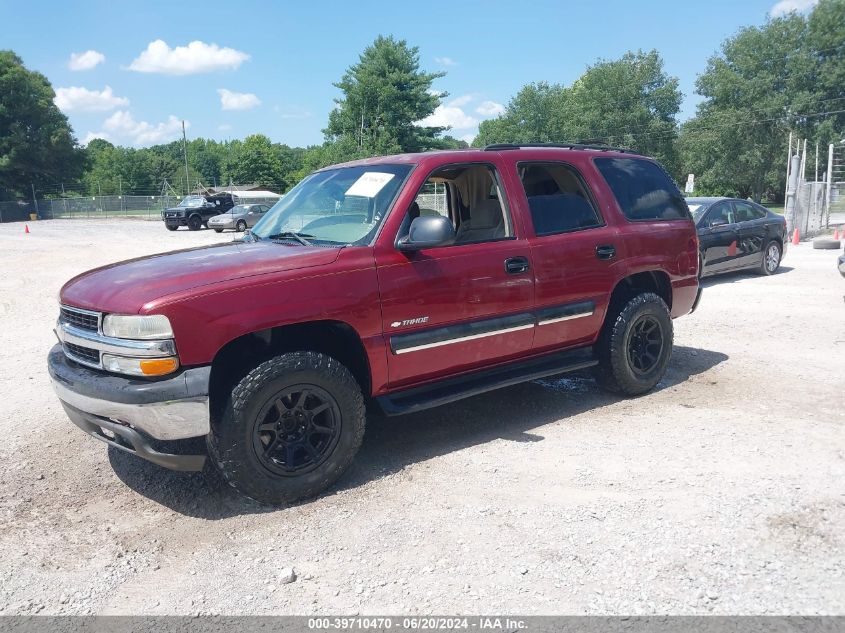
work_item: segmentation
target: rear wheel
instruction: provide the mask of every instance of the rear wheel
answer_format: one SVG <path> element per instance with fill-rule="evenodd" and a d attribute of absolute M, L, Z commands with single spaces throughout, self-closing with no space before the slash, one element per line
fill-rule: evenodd
<path fill-rule="evenodd" d="M 759 272 L 763 275 L 771 275 L 775 273 L 779 267 L 782 255 L 780 244 L 775 241 L 771 241 L 766 246 L 763 252 L 763 257 L 760 265 Z"/>
<path fill-rule="evenodd" d="M 239 220 L 236 225 L 236 230 L 239 232 L 244 232 L 247 228 L 246 224 L 243 220 Z"/>
<path fill-rule="evenodd" d="M 663 300 L 655 293 L 643 293 L 632 298 L 613 313 L 607 315 L 603 331 L 596 347 L 599 364 L 594 371 L 599 385 L 613 392 L 631 396 L 640 395 L 654 388 L 664 376 L 671 354 L 673 342 L 673 327 L 668 308 Z"/>
<path fill-rule="evenodd" d="M 362 441 L 365 425 L 365 411 L 363 397 L 357 382 L 348 369 L 332 357 L 314 352 L 292 352 L 266 361 L 247 374 L 234 388 L 221 420 L 216 424 L 208 439 L 209 453 L 228 483 L 244 495 L 261 502 L 273 504 L 288 503 L 316 495 L 334 483 L 350 465 Z"/>
<path fill-rule="evenodd" d="M 202 225 L 201 217 L 195 215 L 190 217 L 187 222 L 189 230 L 196 231 L 200 229 Z"/>

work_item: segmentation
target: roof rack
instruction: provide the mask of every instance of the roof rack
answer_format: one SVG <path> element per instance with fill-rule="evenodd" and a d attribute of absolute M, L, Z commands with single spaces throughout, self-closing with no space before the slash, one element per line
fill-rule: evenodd
<path fill-rule="evenodd" d="M 579 150 L 610 151 L 633 154 L 638 154 L 638 152 L 627 148 L 615 147 L 603 144 L 589 143 L 524 143 L 520 144 L 501 143 L 488 145 L 483 149 L 486 151 L 493 151 L 514 150 L 524 148 L 557 148 Z"/>

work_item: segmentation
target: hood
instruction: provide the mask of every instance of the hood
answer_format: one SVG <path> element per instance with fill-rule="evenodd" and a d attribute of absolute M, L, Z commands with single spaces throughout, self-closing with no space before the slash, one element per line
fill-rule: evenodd
<path fill-rule="evenodd" d="M 91 310 L 119 313 L 138 313 L 146 303 L 180 292 L 229 280 L 330 264 L 337 259 L 341 248 L 310 247 L 265 241 L 253 242 L 233 242 L 178 251 L 120 262 L 86 272 L 68 281 L 61 290 L 60 299 L 63 304 Z"/>

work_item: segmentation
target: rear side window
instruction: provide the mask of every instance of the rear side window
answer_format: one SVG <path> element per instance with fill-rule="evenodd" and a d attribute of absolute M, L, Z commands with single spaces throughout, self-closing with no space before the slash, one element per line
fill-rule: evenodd
<path fill-rule="evenodd" d="M 753 221 L 754 220 L 761 219 L 766 216 L 765 211 L 757 208 L 751 204 L 746 202 L 734 201 L 733 203 L 736 214 L 737 222 Z"/>
<path fill-rule="evenodd" d="M 595 164 L 609 185 L 623 213 L 627 219 L 634 221 L 673 220 L 691 218 L 685 201 L 677 187 L 661 167 L 650 161 L 631 158 L 595 158 Z"/>
<path fill-rule="evenodd" d="M 519 164 L 519 173 L 527 199 L 536 235 L 543 236 L 601 226 L 602 222 L 595 210 L 579 175 L 569 166 L 559 163 L 534 163 L 524 162 Z"/>

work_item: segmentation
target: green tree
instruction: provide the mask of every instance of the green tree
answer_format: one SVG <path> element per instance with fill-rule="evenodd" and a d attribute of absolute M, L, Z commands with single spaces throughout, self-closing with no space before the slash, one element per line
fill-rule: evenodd
<path fill-rule="evenodd" d="M 260 134 L 255 134 L 247 137 L 239 147 L 236 159 L 230 175 L 234 182 L 240 184 L 255 183 L 278 186 L 282 181 L 281 164 L 278 154 L 268 137 Z"/>
<path fill-rule="evenodd" d="M 479 127 L 479 133 L 473 141 L 473 146 L 480 147 L 495 143 L 516 143 L 561 142 L 574 140 L 569 134 L 567 119 L 569 91 L 561 85 L 539 82 L 525 85 L 509 103 L 504 113 L 495 119 L 482 121 Z"/>
<path fill-rule="evenodd" d="M 787 16 L 770 20 L 761 27 L 744 28 L 723 43 L 721 51 L 709 59 L 706 70 L 696 81 L 697 92 L 706 98 L 698 107 L 696 118 L 684 124 L 680 141 L 684 171 L 695 173 L 701 189 L 706 192 L 750 196 L 759 201 L 767 190 L 779 190 L 783 187 L 781 172 L 790 128 L 805 134 L 816 124 L 807 115 L 818 111 L 818 100 L 813 86 L 817 63 L 806 47 L 806 18 L 793 13 Z"/>
<path fill-rule="evenodd" d="M 675 145 L 678 124 L 677 118 L 682 98 L 677 78 L 671 77 L 665 72 L 660 54 L 653 50 L 649 52 L 626 53 L 621 59 L 600 62 L 590 67 L 570 88 L 566 116 L 570 138 L 599 141 L 611 145 L 626 146 L 658 159 L 673 173 L 680 167 Z"/>
<path fill-rule="evenodd" d="M 845 133 L 845 90 L 845 0 L 821 0 L 809 16 L 805 44 L 809 54 L 816 62 L 816 71 L 813 77 L 813 94 L 818 97 L 817 111 L 840 111 L 833 114 L 811 119 L 814 125 L 811 136 L 823 146 L 840 141 Z"/>
<path fill-rule="evenodd" d="M 443 77 L 445 73 L 426 73 L 420 70 L 418 47 L 409 47 L 405 40 L 396 40 L 392 37 L 379 36 L 374 43 L 366 48 L 357 63 L 349 67 L 336 87 L 343 91 L 343 97 L 336 99 L 337 107 L 330 114 L 327 127 L 324 131 L 327 142 L 340 142 L 338 149 L 352 152 L 350 156 L 421 151 L 438 146 L 438 136 L 446 128 L 421 126 L 416 124 L 433 113 L 442 98 L 431 90 L 433 80 Z"/>
<path fill-rule="evenodd" d="M 31 185 L 47 184 L 78 179 L 84 166 L 84 154 L 78 145 L 65 115 L 61 113 L 54 103 L 55 94 L 50 83 L 43 74 L 25 69 L 21 59 L 11 51 L 0 51 L 0 186 L 13 195 L 26 195 Z"/>
<path fill-rule="evenodd" d="M 504 113 L 498 118 L 482 122 L 473 145 L 482 146 L 492 143 L 566 142 L 587 141 L 626 146 L 656 157 L 673 170 L 677 170 L 678 162 L 674 142 L 677 132 L 677 117 L 682 96 L 678 88 L 678 80 L 665 73 L 662 60 L 656 51 L 624 54 L 619 60 L 601 61 L 590 67 L 570 87 L 542 82 L 525 85 L 509 103 Z"/>

